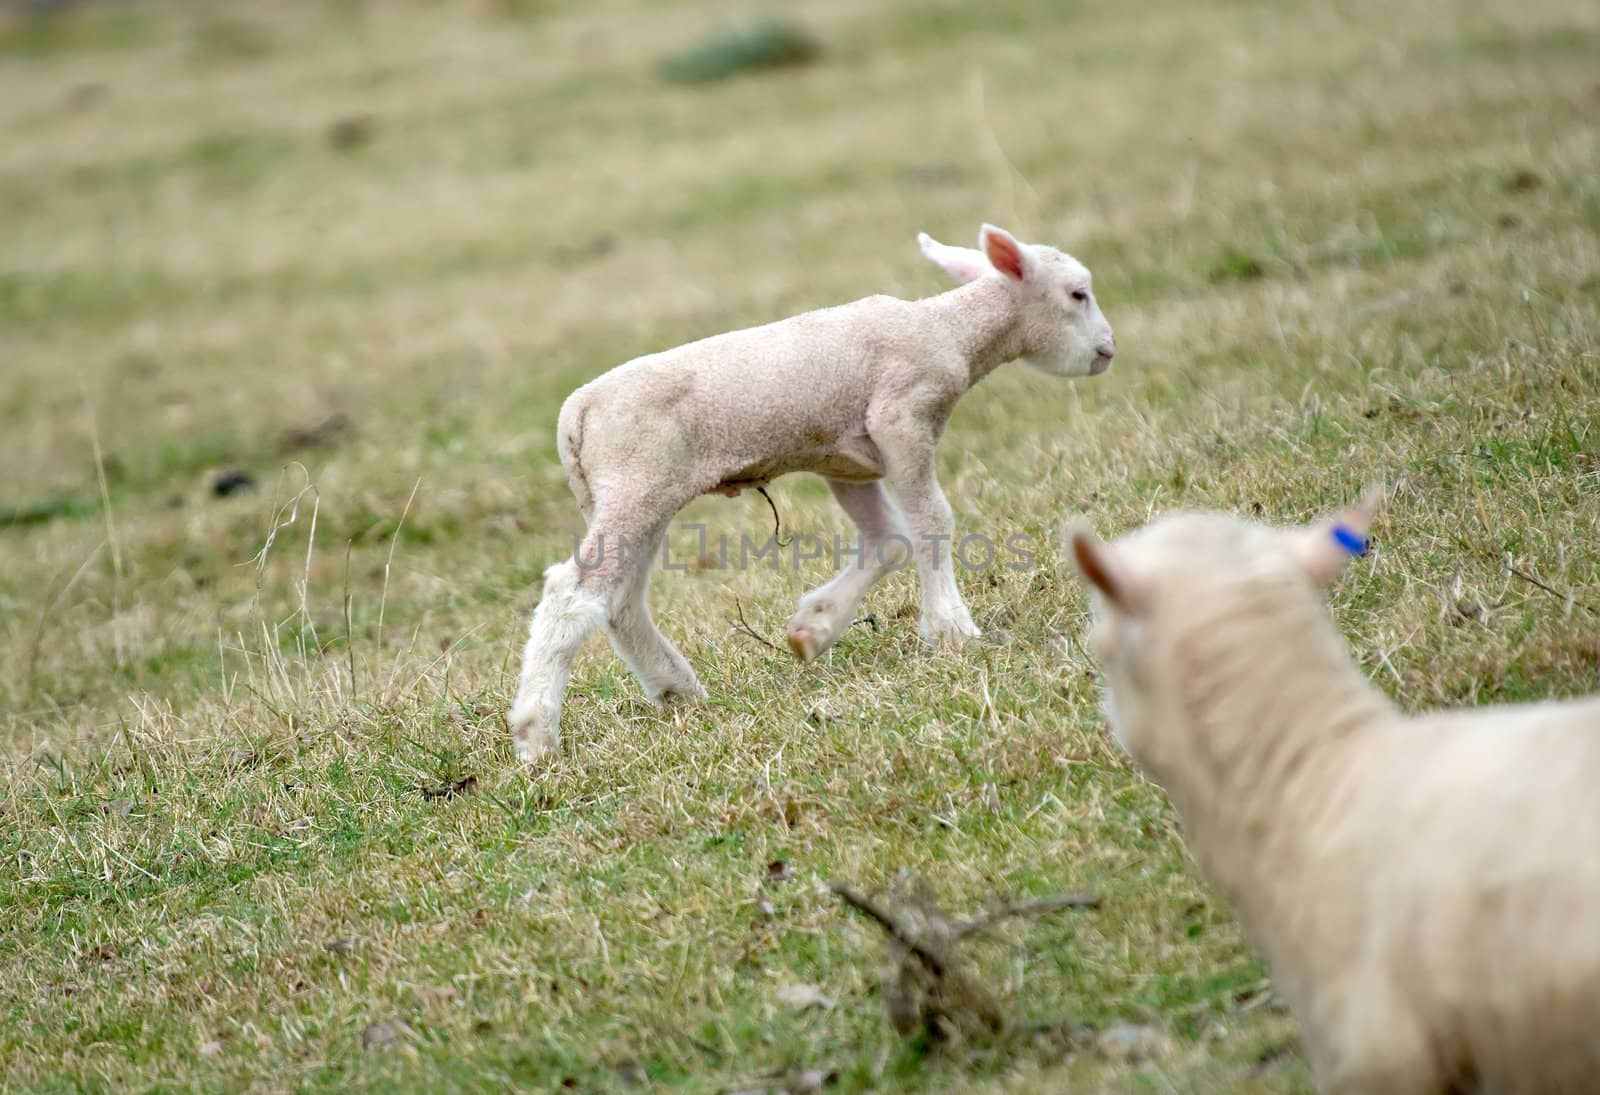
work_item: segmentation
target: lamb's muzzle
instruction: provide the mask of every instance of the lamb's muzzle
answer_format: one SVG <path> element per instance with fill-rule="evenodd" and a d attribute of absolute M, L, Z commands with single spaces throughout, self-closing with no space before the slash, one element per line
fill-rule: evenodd
<path fill-rule="evenodd" d="M 1069 533 L 1071 557 L 1090 588 L 1096 617 L 1090 641 L 1107 679 L 1107 716 L 1119 741 L 1168 793 L 1203 872 L 1230 899 L 1301 1024 L 1319 1084 L 1329 1092 L 1566 1092 L 1590 1090 L 1600 1066 L 1600 871 L 1600 699 L 1404 715 L 1366 681 L 1325 613 L 1322 592 L 1366 547 L 1375 498 L 1303 529 L 1277 529 L 1210 512 L 1169 515 L 1107 545 L 1082 526 Z"/>
<path fill-rule="evenodd" d="M 965 285 L 916 302 L 878 296 L 715 337 L 629 361 L 579 388 L 563 404 L 558 425 L 558 452 L 589 528 L 575 558 L 548 573 L 544 598 L 535 611 L 509 721 L 519 756 L 531 762 L 554 750 L 571 661 L 585 637 L 600 623 L 652 699 L 703 696 L 693 670 L 653 624 L 646 602 L 649 566 L 675 513 L 699 494 L 737 494 L 791 472 L 822 474 L 862 537 L 858 561 L 803 597 L 788 627 L 788 644 L 802 662 L 821 656 L 845 632 L 867 590 L 911 548 L 923 583 L 920 633 L 929 642 L 960 642 L 980 634 L 957 588 L 952 568 L 953 515 L 935 477 L 934 448 L 959 397 L 1000 364 L 1019 358 L 1044 371 L 1066 377 L 1092 375 L 1109 365 L 1113 334 L 1094 297 L 1089 270 L 1052 247 L 1023 244 L 999 228 L 983 226 L 978 249 L 952 247 L 919 235 L 922 252 Z"/>
<path fill-rule="evenodd" d="M 1114 343 L 1108 340 L 1100 345 L 1095 352 L 1095 359 L 1091 365 L 1090 375 L 1097 375 L 1104 372 L 1110 368 L 1115 354 Z"/>

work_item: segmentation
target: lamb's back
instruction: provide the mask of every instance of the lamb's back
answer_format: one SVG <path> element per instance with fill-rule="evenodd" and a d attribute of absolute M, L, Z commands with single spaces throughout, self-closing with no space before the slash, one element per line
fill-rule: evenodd
<path fill-rule="evenodd" d="M 826 408 L 867 405 L 877 371 L 888 359 L 914 360 L 921 342 L 932 333 L 918 330 L 915 302 L 880 296 L 804 313 L 760 326 L 723 333 L 630 360 L 595 379 L 581 389 L 591 407 L 642 399 L 680 415 L 706 414 L 721 419 L 746 413 L 759 417 L 774 405 L 783 405 L 792 414 L 816 405 Z"/>

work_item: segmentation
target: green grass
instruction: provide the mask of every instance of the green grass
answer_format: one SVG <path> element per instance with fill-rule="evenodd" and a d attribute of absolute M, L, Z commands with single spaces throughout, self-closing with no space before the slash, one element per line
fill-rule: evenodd
<path fill-rule="evenodd" d="M 4 22 L 0 22 L 0 57 L 42 62 L 68 55 L 132 49 L 149 43 L 148 23 L 135 14 L 112 8 L 103 11 L 77 12 L 64 5 L 52 7 L 40 4 L 38 12 L 29 11 L 30 5 L 16 5 L 4 13 Z"/>
<path fill-rule="evenodd" d="M 782 20 L 768 19 L 747 25 L 726 25 L 710 33 L 697 43 L 665 58 L 657 68 L 661 78 L 669 82 L 691 84 L 717 82 L 741 74 L 813 63 L 822 51 L 819 43 L 798 25 Z"/>
<path fill-rule="evenodd" d="M 1600 495 L 1600 182 L 1592 4 L 1534 0 L 1510 16 L 1472 5 L 1100 5 L 824 3 L 804 13 L 824 51 L 803 67 L 686 87 L 662 83 L 656 65 L 724 14 L 705 2 L 368 3 L 337 5 L 84 5 L 44 24 L 0 15 L 0 468 L 0 909 L 0 1065 L 15 1088 L 464 1089 L 778 1088 L 811 1069 L 846 1091 L 1308 1091 L 1294 1031 L 1222 901 L 1197 878 L 1165 801 L 1105 739 L 1079 587 L 1045 549 L 1068 512 L 1117 533 L 1170 506 L 1215 506 L 1289 522 L 1326 510 L 1379 478 L 1394 487 L 1373 555 L 1336 593 L 1333 615 L 1373 680 L 1408 709 L 1583 694 L 1596 686 Z M 944 286 L 913 246 L 917 230 L 964 242 L 984 219 L 1068 248 L 1090 265 L 1119 342 L 1117 368 L 1080 383 L 1003 370 L 958 406 L 939 458 L 961 533 L 1030 537 L 1035 565 L 960 577 L 986 640 L 961 654 L 926 651 L 915 638 L 915 580 L 892 577 L 867 602 L 879 626 L 855 628 L 822 663 L 802 669 L 731 627 L 737 611 L 770 640 L 825 569 L 692 567 L 654 580 L 655 614 L 697 667 L 712 699 L 689 712 L 657 712 L 599 639 L 578 660 L 561 759 L 536 777 L 513 766 L 502 719 L 541 570 L 568 553 L 579 520 L 553 452 L 555 408 L 575 385 L 636 353 L 870 293 L 929 294 Z M 1015 1022 L 1009 1034 L 947 1046 L 900 1042 L 883 1021 L 876 938 L 825 891 L 828 878 L 877 885 L 914 868 L 960 910 L 1006 895 L 1094 889 L 1102 909 L 1011 925 L 972 954 Z M 817 484 L 798 477 L 773 489 L 786 529 L 831 538 L 844 522 Z M 760 498 L 700 500 L 683 516 L 737 542 L 772 527 Z M 1129 1062 L 1098 1047 L 1117 1022 L 1155 1029 L 1154 1055 Z M 778 994 L 786 984 L 818 985 L 834 1006 L 795 1012 Z M 352 425 L 318 447 L 285 442 L 337 413 Z M 219 499 L 211 483 L 232 469 L 252 473 L 258 489 Z M 371 127 L 358 153 L 328 137 L 351 117 Z M 472 793 L 433 799 L 421 790 L 470 778 Z"/>

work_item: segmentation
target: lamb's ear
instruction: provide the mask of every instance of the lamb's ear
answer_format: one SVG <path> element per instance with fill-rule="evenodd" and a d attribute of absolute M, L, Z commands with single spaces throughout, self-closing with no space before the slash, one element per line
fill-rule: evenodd
<path fill-rule="evenodd" d="M 1030 273 L 1030 263 L 1024 246 L 1005 230 L 986 223 L 980 229 L 979 240 L 980 248 L 992 267 L 1017 282 L 1028 280 Z"/>
<path fill-rule="evenodd" d="M 1294 532 L 1296 554 L 1304 570 L 1314 583 L 1323 587 L 1330 586 L 1353 558 L 1367 553 L 1370 532 L 1383 492 L 1381 487 L 1374 487 L 1365 492 L 1360 501 L 1335 516 L 1315 522 L 1307 528 Z"/>
<path fill-rule="evenodd" d="M 1069 526 L 1066 537 L 1071 559 L 1080 576 L 1103 597 L 1106 603 L 1119 612 L 1126 614 L 1136 614 L 1143 610 L 1144 600 L 1142 592 L 1117 556 L 1115 548 L 1102 541 L 1086 522 L 1080 520 Z"/>
<path fill-rule="evenodd" d="M 919 233 L 917 238 L 919 246 L 924 256 L 961 282 L 969 282 L 992 272 L 993 268 L 981 252 L 971 249 L 942 244 L 925 233 Z"/>

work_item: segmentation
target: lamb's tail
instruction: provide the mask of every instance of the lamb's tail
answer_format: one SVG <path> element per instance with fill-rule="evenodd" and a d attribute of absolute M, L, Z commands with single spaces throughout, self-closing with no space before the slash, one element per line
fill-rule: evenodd
<path fill-rule="evenodd" d="M 565 470 L 572 490 L 586 519 L 592 514 L 594 501 L 586 472 L 582 464 L 581 455 L 585 419 L 588 407 L 584 401 L 570 398 L 563 406 L 558 421 L 557 441 L 558 455 Z"/>

